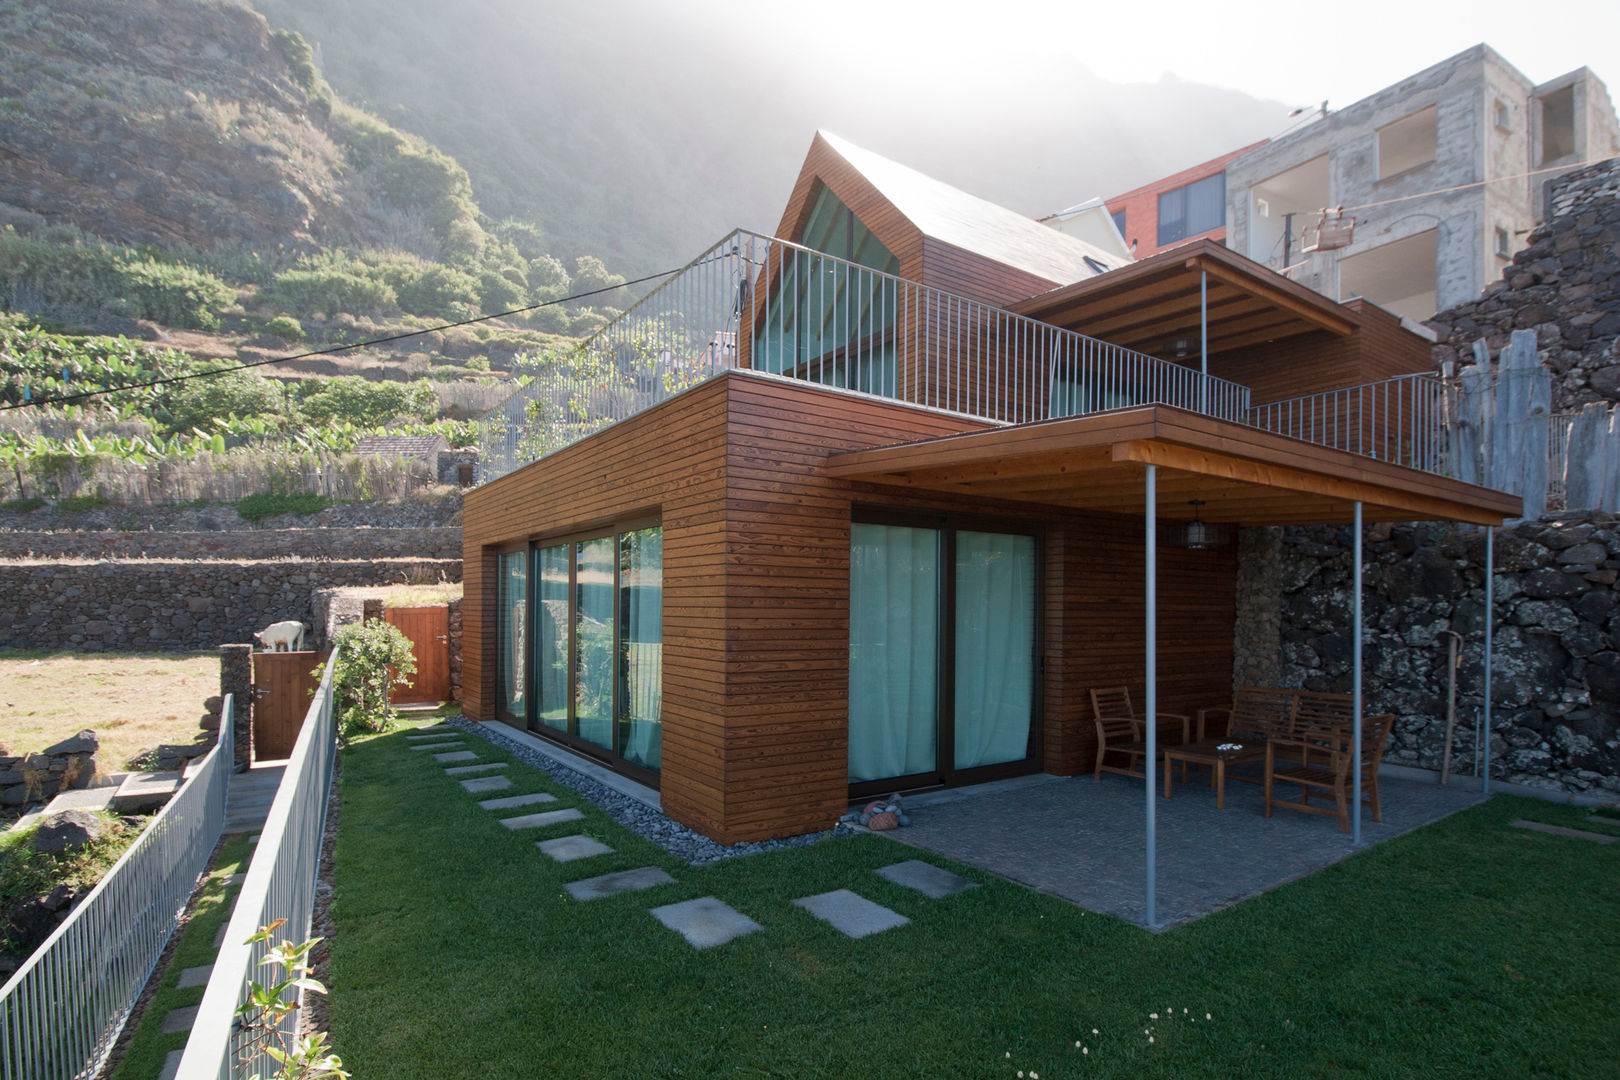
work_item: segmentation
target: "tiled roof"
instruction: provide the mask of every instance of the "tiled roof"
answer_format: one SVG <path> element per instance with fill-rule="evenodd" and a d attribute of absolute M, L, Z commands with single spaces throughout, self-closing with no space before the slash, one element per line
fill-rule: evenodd
<path fill-rule="evenodd" d="M 354 453 L 379 455 L 429 458 L 447 447 L 447 440 L 441 436 L 365 436 L 354 447 Z"/>

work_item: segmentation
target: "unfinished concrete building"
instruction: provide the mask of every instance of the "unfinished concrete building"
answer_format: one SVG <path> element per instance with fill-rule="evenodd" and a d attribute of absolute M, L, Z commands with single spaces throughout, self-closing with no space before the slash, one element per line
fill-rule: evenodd
<path fill-rule="evenodd" d="M 1416 321 L 1475 296 L 1496 278 L 1544 215 L 1542 192 L 1546 180 L 1578 166 L 1620 154 L 1620 128 L 1605 85 L 1585 66 L 1538 86 L 1483 43 L 1230 161 L 1226 167 L 1227 245 L 1334 300 L 1362 297 Z M 1343 206 L 1344 229 L 1331 214 L 1322 230 L 1322 209 Z"/>

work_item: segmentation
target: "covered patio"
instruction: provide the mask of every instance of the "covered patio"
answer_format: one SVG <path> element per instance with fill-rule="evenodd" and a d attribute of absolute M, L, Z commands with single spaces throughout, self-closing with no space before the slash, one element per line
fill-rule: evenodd
<path fill-rule="evenodd" d="M 906 800 L 912 826 L 884 834 L 901 842 L 972 865 L 1094 910 L 1157 929 L 1195 919 L 1313 872 L 1360 850 L 1326 818 L 1283 811 L 1264 817 L 1264 794 L 1259 784 L 1228 783 L 1225 809 L 1217 809 L 1206 771 L 1175 785 L 1171 799 L 1156 798 L 1158 880 L 1155 924 L 1145 919 L 1143 868 L 1146 823 L 1141 782 L 1117 775 L 1066 777 L 1043 775 L 918 795 Z M 1380 780 L 1384 822 L 1364 822 L 1361 846 L 1384 841 L 1440 819 L 1485 799 L 1472 778 L 1447 786 L 1384 775 Z"/>
<path fill-rule="evenodd" d="M 1342 726 L 1354 750 L 1348 836 L 1321 818 L 1284 811 L 1268 821 L 1263 791 L 1255 784 L 1228 784 L 1226 810 L 1216 810 L 1214 790 L 1198 784 L 1178 785 L 1176 799 L 1163 799 L 1157 765 L 1143 779 L 1031 778 L 1010 791 L 981 794 L 976 806 L 941 795 L 904 839 L 1153 928 L 1183 920 L 1305 874 L 1364 845 L 1460 810 L 1480 796 L 1396 779 L 1381 784 L 1384 823 L 1364 822 L 1361 779 L 1363 739 L 1361 549 L 1364 523 L 1446 519 L 1487 528 L 1486 610 L 1491 608 L 1491 539 L 1497 525 L 1522 513 L 1522 499 L 1416 468 L 1166 406 L 1149 406 L 940 438 L 832 456 L 826 472 L 849 480 L 1134 516 L 1143 521 L 1145 618 L 1141 718 L 1159 715 L 1158 665 L 1175 661 L 1159 649 L 1158 552 L 1162 527 L 1195 521 L 1232 526 L 1350 524 L 1355 587 L 1343 614 L 1353 633 L 1352 723 Z M 1489 745 L 1491 622 L 1485 620 L 1485 745 Z M 1144 723 L 1146 762 L 1156 762 L 1158 724 Z M 1385 416 L 1398 444 L 1416 445 L 1431 432 L 1405 432 Z"/>

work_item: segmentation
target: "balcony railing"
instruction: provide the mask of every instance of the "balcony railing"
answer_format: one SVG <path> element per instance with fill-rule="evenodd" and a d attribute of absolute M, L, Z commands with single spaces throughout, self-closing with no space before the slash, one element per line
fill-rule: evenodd
<path fill-rule="evenodd" d="M 480 482 L 487 482 L 610 426 L 728 370 L 739 369 L 1008 425 L 1148 404 L 1167 404 L 1241 423 L 1249 413 L 1249 391 L 1245 386 L 955 295 L 782 240 L 739 231 L 724 239 L 583 344 L 574 356 L 535 377 L 485 421 Z"/>
<path fill-rule="evenodd" d="M 1413 374 L 1382 381 L 1264 404 L 1250 409 L 1246 421 L 1254 426 L 1319 445 L 1345 451 L 1432 473 L 1446 473 L 1449 426 L 1454 410 L 1451 386 L 1435 376 Z"/>

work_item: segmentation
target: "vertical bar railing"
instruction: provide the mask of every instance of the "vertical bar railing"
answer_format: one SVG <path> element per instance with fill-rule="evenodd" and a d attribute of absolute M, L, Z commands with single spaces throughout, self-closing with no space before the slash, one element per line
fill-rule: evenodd
<path fill-rule="evenodd" d="M 260 927 L 282 918 L 287 920 L 275 937 L 296 942 L 307 939 L 313 919 L 319 856 L 336 753 L 333 675 L 339 654 L 335 650 L 328 658 L 322 680 L 309 709 L 269 811 L 196 1016 L 177 1073 L 177 1080 L 222 1080 L 251 1075 L 269 1067 L 269 1062 L 244 1061 L 250 1037 L 237 1026 L 236 1011 L 246 997 L 249 979 L 269 980 L 258 965 L 273 944 L 247 942 Z M 284 1033 L 296 1030 L 297 1010 L 284 1021 Z"/>
<path fill-rule="evenodd" d="M 1247 422 L 1253 426 L 1308 442 L 1442 475 L 1447 471 L 1447 446 L 1450 385 L 1433 376 L 1417 374 L 1255 406 L 1247 411 Z"/>
<path fill-rule="evenodd" d="M 1197 371 L 791 243 L 740 231 L 726 238 L 649 293 L 553 368 L 538 374 L 485 420 L 480 482 L 487 482 L 647 409 L 735 367 L 1003 424 L 1024 424 L 1074 414 L 1160 403 L 1241 422 L 1248 414 L 1248 388 Z"/>
<path fill-rule="evenodd" d="M 105 1062 L 208 863 L 223 826 L 234 755 L 234 700 L 227 694 L 222 705 L 219 741 L 105 876 L 0 989 L 0 1076 L 22 1080 L 78 1080 L 94 1076 Z"/>

